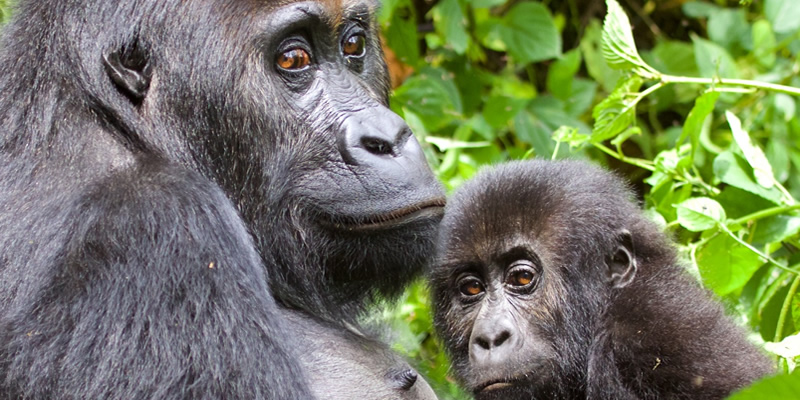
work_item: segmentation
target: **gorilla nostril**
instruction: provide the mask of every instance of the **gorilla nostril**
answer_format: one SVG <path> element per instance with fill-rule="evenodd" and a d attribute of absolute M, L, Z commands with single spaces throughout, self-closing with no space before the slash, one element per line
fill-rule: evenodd
<path fill-rule="evenodd" d="M 510 338 L 510 334 L 508 331 L 504 331 L 500 333 L 500 335 L 494 340 L 493 344 L 496 348 L 502 345 L 506 340 Z"/>
<path fill-rule="evenodd" d="M 395 154 L 391 143 L 383 139 L 375 137 L 361 137 L 361 143 L 362 147 L 371 153 L 377 155 L 390 155 Z"/>
<path fill-rule="evenodd" d="M 483 349 L 488 350 L 492 347 L 489 341 L 481 337 L 479 337 L 475 339 L 475 343 Z"/>

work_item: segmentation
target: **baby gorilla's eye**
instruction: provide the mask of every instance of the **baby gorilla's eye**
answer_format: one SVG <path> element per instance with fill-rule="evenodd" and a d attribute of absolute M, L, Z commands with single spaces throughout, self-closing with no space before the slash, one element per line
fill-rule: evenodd
<path fill-rule="evenodd" d="M 516 290 L 532 288 L 535 283 L 537 276 L 537 270 L 531 262 L 527 260 L 519 260 L 512 263 L 506 276 L 505 283 Z"/>
<path fill-rule="evenodd" d="M 475 296 L 482 293 L 486 290 L 480 280 L 473 276 L 468 276 L 459 280 L 458 285 L 460 293 L 466 296 Z"/>
<path fill-rule="evenodd" d="M 534 276 L 532 272 L 525 270 L 521 270 L 513 273 L 509 276 L 508 283 L 515 286 L 525 286 L 529 284 L 533 281 Z"/>

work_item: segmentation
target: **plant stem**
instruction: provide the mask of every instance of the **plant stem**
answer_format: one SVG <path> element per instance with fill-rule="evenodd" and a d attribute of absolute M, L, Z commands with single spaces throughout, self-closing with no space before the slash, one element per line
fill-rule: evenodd
<path fill-rule="evenodd" d="M 700 84 L 705 85 L 730 85 L 750 87 L 755 88 L 772 91 L 779 92 L 796 96 L 800 96 L 800 88 L 783 85 L 751 80 L 720 78 L 697 78 L 662 74 L 660 77 L 660 83 L 666 84 L 675 83 Z"/>
<path fill-rule="evenodd" d="M 797 270 L 792 267 L 788 267 L 781 264 L 768 255 L 762 252 L 740 238 L 730 230 L 728 228 L 725 224 L 718 224 L 719 229 L 724 232 L 737 242 L 751 251 L 760 257 L 766 260 L 777 267 L 786 271 L 791 272 L 797 275 L 800 275 L 800 271 Z"/>
<path fill-rule="evenodd" d="M 794 280 L 788 292 L 783 304 L 776 327 L 774 342 L 780 342 L 783 338 L 782 334 L 787 316 L 789 313 L 791 304 L 794 296 L 800 286 L 800 275 L 794 279 Z"/>
<path fill-rule="evenodd" d="M 781 206 L 760 210 L 751 214 L 745 216 L 731 221 L 731 223 L 736 224 L 740 224 L 744 225 L 751 220 L 756 220 L 768 217 L 785 213 L 791 211 L 796 210 L 800 210 L 800 204 L 797 204 L 789 206 Z"/>

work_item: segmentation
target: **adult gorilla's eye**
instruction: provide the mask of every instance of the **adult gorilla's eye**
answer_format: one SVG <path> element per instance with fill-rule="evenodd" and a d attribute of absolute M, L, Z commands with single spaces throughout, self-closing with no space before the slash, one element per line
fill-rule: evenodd
<path fill-rule="evenodd" d="M 301 48 L 292 48 L 280 54 L 277 58 L 276 62 L 279 67 L 285 70 L 300 70 L 306 68 L 310 63 L 310 56 L 307 51 Z"/>
<path fill-rule="evenodd" d="M 534 283 L 536 276 L 536 271 L 531 263 L 526 260 L 521 260 L 513 263 L 506 278 L 506 284 L 519 289 L 528 288 Z"/>
<path fill-rule="evenodd" d="M 357 33 L 352 35 L 351 35 L 345 39 L 342 46 L 342 50 L 345 56 L 350 57 L 360 57 L 364 55 L 365 51 L 365 47 L 366 39 L 363 33 Z"/>
<path fill-rule="evenodd" d="M 460 293 L 466 296 L 470 297 L 478 295 L 484 292 L 484 287 L 482 283 L 476 277 L 472 276 L 468 276 L 459 280 L 458 285 Z"/>

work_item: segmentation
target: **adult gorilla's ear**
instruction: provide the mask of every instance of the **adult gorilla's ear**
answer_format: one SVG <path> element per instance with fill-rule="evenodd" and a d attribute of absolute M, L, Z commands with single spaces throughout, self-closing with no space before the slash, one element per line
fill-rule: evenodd
<path fill-rule="evenodd" d="M 135 40 L 119 49 L 113 50 L 103 55 L 104 66 L 108 75 L 119 90 L 135 104 L 139 105 L 146 95 L 150 84 L 152 73 L 152 67 L 147 52 L 137 38 Z"/>
<path fill-rule="evenodd" d="M 606 259 L 607 270 L 606 275 L 607 280 L 613 288 L 622 288 L 630 284 L 633 280 L 637 271 L 637 266 L 633 250 L 633 241 L 631 233 L 624 229 L 617 233 L 616 247 L 612 253 Z"/>

